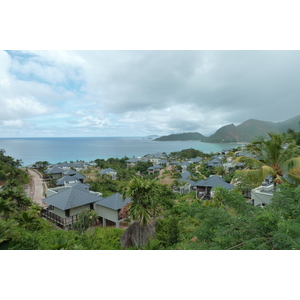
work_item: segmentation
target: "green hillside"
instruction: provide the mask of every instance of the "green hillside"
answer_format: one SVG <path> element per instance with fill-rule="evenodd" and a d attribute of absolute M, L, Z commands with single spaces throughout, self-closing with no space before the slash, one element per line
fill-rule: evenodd
<path fill-rule="evenodd" d="M 238 142 L 249 142 L 260 137 L 266 138 L 268 132 L 277 133 L 281 133 L 285 132 L 290 128 L 298 132 L 300 128 L 300 115 L 295 117 L 282 122 L 275 122 L 263 121 L 254 119 L 250 119 L 237 126 L 233 124 L 226 125 L 218 129 L 212 136 L 206 137 L 199 133 L 193 132 L 173 134 L 166 136 L 159 137 L 154 141 L 185 141 L 192 140 L 215 143 Z"/>
<path fill-rule="evenodd" d="M 156 139 L 154 140 L 157 141 L 187 141 L 191 140 L 198 141 L 204 141 L 208 138 L 197 132 L 187 132 L 189 133 L 184 133 L 172 134 L 167 136 L 163 136 Z"/>
<path fill-rule="evenodd" d="M 236 142 L 240 139 L 239 134 L 239 132 L 237 128 L 234 124 L 231 124 L 224 126 L 217 130 L 214 134 L 207 138 L 207 142 L 217 143 L 218 142 Z"/>

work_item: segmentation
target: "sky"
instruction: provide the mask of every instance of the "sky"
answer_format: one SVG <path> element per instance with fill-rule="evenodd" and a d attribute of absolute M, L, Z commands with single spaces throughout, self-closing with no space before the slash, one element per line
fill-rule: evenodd
<path fill-rule="evenodd" d="M 251 51 L 167 50 L 132 50 L 43 51 L 0 51 L 0 137 L 110 136 L 137 136 L 160 135 L 183 132 L 199 132 L 207 136 L 214 133 L 219 127 L 232 123 L 237 125 L 251 118 L 273 122 L 283 121 L 300 114 L 299 108 L 300 84 L 300 51 Z"/>

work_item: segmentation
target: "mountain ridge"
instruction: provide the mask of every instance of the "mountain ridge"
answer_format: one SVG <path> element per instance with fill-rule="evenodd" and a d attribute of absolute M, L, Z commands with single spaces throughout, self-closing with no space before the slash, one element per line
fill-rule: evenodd
<path fill-rule="evenodd" d="M 207 137 L 201 134 L 202 133 L 195 132 L 172 134 L 166 136 L 162 136 L 154 140 L 157 141 L 175 141 L 194 140 L 206 142 L 217 143 L 240 142 L 250 142 L 255 139 L 259 137 L 267 137 L 267 132 L 280 133 L 286 132 L 290 128 L 298 132 L 300 125 L 300 115 L 298 115 L 285 121 L 279 122 L 275 122 L 265 121 L 254 119 L 249 119 L 238 125 L 237 126 L 232 123 L 225 125 L 221 127 L 213 134 Z"/>

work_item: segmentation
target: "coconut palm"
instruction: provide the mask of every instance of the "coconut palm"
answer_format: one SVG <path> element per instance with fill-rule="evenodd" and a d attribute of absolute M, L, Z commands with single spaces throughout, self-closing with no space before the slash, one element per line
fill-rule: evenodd
<path fill-rule="evenodd" d="M 298 184 L 300 183 L 300 174 L 294 171 L 300 167 L 300 161 L 299 150 L 295 142 L 295 141 L 287 139 L 287 138 L 280 134 L 268 133 L 269 137 L 268 139 L 259 139 L 246 146 L 246 150 L 254 154 L 254 157 L 242 156 L 234 160 L 237 162 L 245 162 L 249 169 L 235 171 L 238 173 L 246 175 L 254 184 L 260 185 L 262 181 L 269 176 L 273 177 L 274 189 L 276 188 L 276 184 L 287 180 L 289 183 Z"/>
<path fill-rule="evenodd" d="M 142 178 L 138 177 L 134 177 L 124 189 L 123 192 L 123 198 L 130 197 L 131 201 L 129 208 L 129 217 L 136 221 L 140 222 L 139 231 L 139 247 L 141 246 L 143 237 L 141 227 L 142 227 L 150 223 L 151 218 L 158 216 L 161 210 L 161 207 L 158 202 L 159 188 L 159 184 L 154 180 L 149 180 Z"/>

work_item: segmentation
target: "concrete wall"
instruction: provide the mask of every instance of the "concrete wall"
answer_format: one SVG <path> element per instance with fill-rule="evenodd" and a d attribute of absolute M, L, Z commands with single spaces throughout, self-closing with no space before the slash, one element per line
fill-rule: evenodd
<path fill-rule="evenodd" d="M 114 222 L 118 222 L 118 211 L 113 210 L 99 205 L 98 204 L 94 204 L 94 208 L 97 213 L 97 215 L 101 217 Z"/>
<path fill-rule="evenodd" d="M 90 209 L 90 204 L 88 204 L 86 205 L 70 209 L 70 217 L 73 216 L 74 216 L 80 213 L 85 209 L 91 210 Z"/>
<path fill-rule="evenodd" d="M 77 215 L 83 211 L 84 209 L 88 209 L 88 210 L 90 209 L 90 205 L 88 204 L 83 206 L 82 206 L 71 209 L 70 210 L 70 217 Z M 66 218 L 65 211 L 62 210 L 55 207 L 54 206 L 54 210 L 51 210 L 51 212 L 63 218 Z"/>
<path fill-rule="evenodd" d="M 63 218 L 67 217 L 65 215 L 65 211 L 59 209 L 55 207 L 54 206 L 54 210 L 51 210 L 51 212 L 57 215 L 62 218 Z"/>
<path fill-rule="evenodd" d="M 266 205 L 270 203 L 271 203 L 271 199 L 273 198 L 273 185 L 269 185 L 271 186 L 262 186 L 251 190 L 251 199 L 255 200 L 254 201 L 254 206 L 265 203 Z"/>

